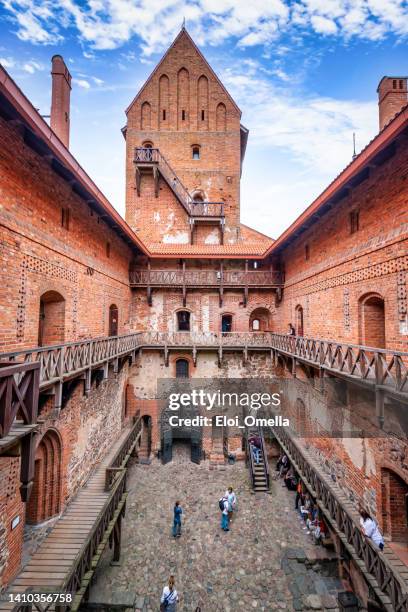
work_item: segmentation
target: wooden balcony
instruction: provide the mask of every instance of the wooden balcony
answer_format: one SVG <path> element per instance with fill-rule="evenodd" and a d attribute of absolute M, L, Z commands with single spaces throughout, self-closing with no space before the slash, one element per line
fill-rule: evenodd
<path fill-rule="evenodd" d="M 38 404 L 40 363 L 15 363 L 4 358 L 0 363 L 0 454 L 6 453 L 19 443 L 21 455 L 20 476 L 21 485 L 20 492 L 23 501 L 27 501 L 31 491 L 34 474 L 34 432 L 36 428 Z"/>
<path fill-rule="evenodd" d="M 299 362 L 316 369 L 322 377 L 328 374 L 341 377 L 364 386 L 380 394 L 386 393 L 408 402 L 408 353 L 325 340 L 265 332 L 209 332 L 191 331 L 176 332 L 143 331 L 115 337 L 106 337 L 20 351 L 0 354 L 0 371 L 6 379 L 10 374 L 8 367 L 13 367 L 22 372 L 39 369 L 39 391 L 55 392 L 57 408 L 63 382 L 78 377 L 83 378 L 85 393 L 89 393 L 92 371 L 101 370 L 107 379 L 109 365 L 117 373 L 120 359 L 129 358 L 133 360 L 137 351 L 141 349 L 159 349 L 164 351 L 167 363 L 169 351 L 182 349 L 191 351 L 195 360 L 199 350 L 216 350 L 221 361 L 224 351 L 239 351 L 247 358 L 248 351 L 270 351 L 275 364 L 279 356 L 291 363 Z M 0 386 L 2 402 L 8 397 L 4 386 Z M 16 404 L 9 404 L 8 414 L 16 410 Z"/>
<path fill-rule="evenodd" d="M 187 291 L 198 288 L 218 289 L 220 306 L 223 306 L 223 290 L 241 290 L 243 294 L 243 302 L 246 307 L 250 289 L 276 289 L 277 299 L 281 299 L 283 281 L 281 273 L 277 271 L 265 270 L 223 270 L 223 267 L 219 270 L 192 270 L 186 269 L 183 263 L 183 269 L 163 270 L 149 269 L 134 269 L 130 271 L 130 287 L 142 287 L 147 289 L 148 304 L 152 306 L 152 290 L 159 288 L 168 288 L 181 289 L 183 296 L 183 306 L 185 306 Z"/>

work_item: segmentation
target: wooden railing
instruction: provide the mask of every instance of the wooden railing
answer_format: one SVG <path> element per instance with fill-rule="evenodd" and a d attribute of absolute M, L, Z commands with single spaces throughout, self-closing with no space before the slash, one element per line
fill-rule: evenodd
<path fill-rule="evenodd" d="M 344 375 L 401 393 L 408 393 L 408 353 L 344 343 L 339 343 L 329 340 L 317 339 L 271 333 L 271 348 L 281 353 L 298 358 L 328 371 Z"/>
<path fill-rule="evenodd" d="M 64 581 L 61 589 L 74 595 L 74 602 L 70 609 L 76 610 L 77 609 L 84 594 L 88 583 L 87 578 L 87 574 L 92 575 L 95 569 L 95 558 L 99 558 L 101 554 L 100 548 L 106 545 L 108 537 L 120 519 L 123 514 L 126 500 L 126 469 L 122 468 L 119 476 L 115 479 L 109 499 L 101 511 L 85 543 L 78 554 L 71 570 Z M 87 584 L 83 585 L 86 580 Z"/>
<path fill-rule="evenodd" d="M 359 526 L 358 514 L 342 501 L 339 494 L 335 492 L 332 485 L 317 466 L 312 465 L 310 458 L 305 455 L 305 451 L 292 437 L 286 428 L 278 427 L 271 427 L 272 432 L 288 456 L 290 460 L 319 506 L 325 518 L 337 534 L 345 547 L 352 556 L 362 563 L 362 568 L 375 579 L 377 595 L 386 597 L 392 604 L 385 609 L 406 612 L 408 608 L 408 585 L 402 578 L 381 551 L 368 539 L 364 536 Z M 382 603 L 387 604 L 386 599 Z"/>
<path fill-rule="evenodd" d="M 212 347 L 216 348 L 223 347 L 227 348 L 232 347 L 242 348 L 243 347 L 253 348 L 264 347 L 265 349 L 270 348 L 270 332 L 163 332 L 141 332 L 140 339 L 141 346 L 158 347 L 184 347 L 188 346 L 205 347 Z"/>
<path fill-rule="evenodd" d="M 157 164 L 158 169 L 185 209 L 189 216 L 194 217 L 224 217 L 224 202 L 195 202 L 189 192 L 158 148 L 149 148 L 137 147 L 134 152 L 134 164 L 141 165 Z"/>
<path fill-rule="evenodd" d="M 110 464 L 106 469 L 105 490 L 109 490 L 111 489 L 116 478 L 127 465 L 129 458 L 136 447 L 141 436 L 142 421 L 139 416 L 135 421 L 129 433 L 121 446 L 118 450 Z"/>
<path fill-rule="evenodd" d="M 280 273 L 276 271 L 266 271 L 261 270 L 257 271 L 231 270 L 157 270 L 142 270 L 134 269 L 130 271 L 130 284 L 134 286 L 148 286 L 157 287 L 163 286 L 211 287 L 230 287 L 244 286 L 253 287 L 276 287 L 282 285 L 282 277 Z"/>
<path fill-rule="evenodd" d="M 20 363 L 16 364 L 11 360 L 0 362 L 0 439 L 6 437 L 9 433 L 14 423 L 17 419 L 25 425 L 31 425 L 36 423 L 37 419 L 38 402 L 40 367 L 40 363 Z"/>
<path fill-rule="evenodd" d="M 400 394 L 408 394 L 408 353 L 318 339 L 307 338 L 266 332 L 166 332 L 145 331 L 114 337 L 108 337 L 0 354 L 0 376 L 7 379 L 7 373 L 2 375 L 10 365 L 39 364 L 39 386 L 41 390 L 85 372 L 89 374 L 94 369 L 116 361 L 121 357 L 133 354 L 140 348 L 175 348 L 180 347 L 226 349 L 265 349 L 298 359 L 325 371 L 365 382 L 382 389 Z M 28 392 L 27 378 L 22 389 Z M 31 369 L 21 370 L 21 375 Z"/>
<path fill-rule="evenodd" d="M 0 354 L 0 367 L 5 360 L 17 364 L 29 364 L 38 363 L 40 367 L 40 389 L 81 373 L 133 352 L 140 346 L 139 333 L 135 333 L 119 336 L 105 337 L 38 348 L 21 351 Z"/>

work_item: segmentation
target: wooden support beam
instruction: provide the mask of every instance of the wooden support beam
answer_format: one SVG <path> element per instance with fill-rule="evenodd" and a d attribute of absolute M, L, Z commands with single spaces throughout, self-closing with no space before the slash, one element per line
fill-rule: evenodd
<path fill-rule="evenodd" d="M 152 289 L 150 284 L 151 270 L 151 262 L 149 258 L 148 260 L 148 264 L 147 283 L 147 301 L 149 306 L 152 306 Z"/>
<path fill-rule="evenodd" d="M 248 285 L 247 281 L 248 275 L 248 260 L 245 260 L 245 277 L 244 296 L 244 307 L 246 307 L 248 302 Z"/>
<path fill-rule="evenodd" d="M 219 307 L 222 308 L 223 304 L 223 293 L 224 289 L 223 285 L 224 275 L 224 264 L 223 260 L 221 260 L 220 265 L 220 276 L 219 295 Z"/>
<path fill-rule="evenodd" d="M 183 280 L 182 290 L 183 302 L 183 306 L 185 309 L 186 305 L 186 297 L 187 293 L 186 286 L 186 263 L 184 259 L 182 260 Z"/>

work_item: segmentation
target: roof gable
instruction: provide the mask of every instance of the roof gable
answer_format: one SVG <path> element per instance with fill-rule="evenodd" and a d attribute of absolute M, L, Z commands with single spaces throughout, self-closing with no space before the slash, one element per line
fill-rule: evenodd
<path fill-rule="evenodd" d="M 127 108 L 125 112 L 127 114 L 140 97 L 147 86 L 157 74 L 165 61 L 183 41 L 187 41 L 188 43 L 204 64 L 209 73 L 212 75 L 218 84 L 238 113 L 241 115 L 241 111 L 236 103 L 201 52 L 185 28 L 183 27 L 166 52 L 161 59 Z"/>

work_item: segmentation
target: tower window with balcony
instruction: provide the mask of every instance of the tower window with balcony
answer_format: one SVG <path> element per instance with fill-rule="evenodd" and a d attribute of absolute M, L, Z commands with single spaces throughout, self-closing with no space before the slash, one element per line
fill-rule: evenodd
<path fill-rule="evenodd" d="M 200 147 L 198 146 L 193 146 L 192 149 L 192 156 L 193 160 L 199 160 L 200 158 Z"/>
<path fill-rule="evenodd" d="M 178 312 L 177 313 L 177 323 L 178 331 L 190 331 L 190 312 L 186 311 L 180 311 Z"/>

